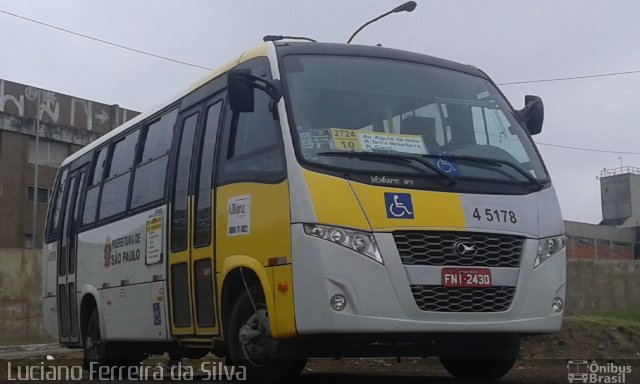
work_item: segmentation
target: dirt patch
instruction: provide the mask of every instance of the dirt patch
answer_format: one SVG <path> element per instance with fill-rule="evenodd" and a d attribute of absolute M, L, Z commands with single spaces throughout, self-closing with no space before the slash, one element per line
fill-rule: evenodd
<path fill-rule="evenodd" d="M 560 333 L 548 335 L 524 338 L 521 350 L 521 357 L 525 359 L 640 359 L 640 321 L 635 320 L 637 315 L 627 316 L 618 316 L 614 314 L 570 316 L 565 317 L 563 328 Z"/>
<path fill-rule="evenodd" d="M 535 377 L 555 371 L 564 383 L 566 379 L 566 360 L 627 360 L 640 361 L 640 314 L 634 314 L 630 318 L 608 315 L 578 316 L 566 316 L 563 329 L 560 333 L 541 336 L 527 337 L 523 341 L 520 353 L 520 359 L 513 371 L 516 377 L 519 371 L 528 372 Z M 364 375 L 368 377 L 429 377 L 439 378 L 448 376 L 436 359 L 403 358 L 401 362 L 391 359 L 311 359 L 306 367 L 305 372 L 309 380 L 317 376 L 319 381 L 326 381 L 326 375 L 337 375 L 342 378 L 352 375 Z M 70 366 L 81 364 L 82 352 L 77 350 L 56 349 L 48 351 L 15 352 L 0 354 L 0 380 L 7 378 L 7 362 L 11 361 L 13 366 L 12 371 L 15 376 L 18 365 L 38 365 L 43 360 L 47 366 L 65 365 Z M 167 355 L 146 360 L 145 365 L 167 364 Z M 184 360 L 185 364 L 198 368 L 203 360 Z M 224 361 L 209 355 L 204 360 Z"/>

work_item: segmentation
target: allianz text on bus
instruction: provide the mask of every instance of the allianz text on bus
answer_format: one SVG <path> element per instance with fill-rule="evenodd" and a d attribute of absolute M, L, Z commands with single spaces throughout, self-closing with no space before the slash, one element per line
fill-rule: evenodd
<path fill-rule="evenodd" d="M 565 287 L 564 228 L 552 183 L 531 137 L 542 129 L 543 109 L 541 99 L 527 95 L 524 108 L 515 111 L 487 75 L 474 67 L 414 53 L 377 47 L 279 41 L 260 44 L 161 108 L 142 115 L 111 132 L 63 161 L 48 216 L 44 254 L 43 310 L 47 330 L 69 348 L 84 348 L 86 364 L 135 364 L 151 354 L 169 352 L 172 358 L 197 357 L 212 352 L 246 368 L 251 378 L 279 378 L 299 374 L 309 356 L 439 356 L 447 371 L 460 378 L 496 379 L 508 372 L 515 360 L 521 335 L 556 332 L 561 328 Z"/>

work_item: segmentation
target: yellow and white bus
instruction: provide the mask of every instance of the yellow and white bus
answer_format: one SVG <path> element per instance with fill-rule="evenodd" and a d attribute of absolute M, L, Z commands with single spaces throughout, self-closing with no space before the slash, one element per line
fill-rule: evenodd
<path fill-rule="evenodd" d="M 438 356 L 453 376 L 492 380 L 506 374 L 516 358 L 519 336 L 555 332 L 561 329 L 565 291 L 564 227 L 554 188 L 531 137 L 542 129 L 543 109 L 541 99 L 527 95 L 523 110 L 514 110 L 494 83 L 479 69 L 420 54 L 373 46 L 278 41 L 261 44 L 210 75 L 171 102 L 122 125 L 66 159 L 60 169 L 48 216 L 43 259 L 43 307 L 46 329 L 68 348 L 84 348 L 86 361 L 103 364 L 136 362 L 153 353 L 197 357 L 211 351 L 247 368 L 249 377 L 281 377 L 299 374 L 309 356 Z"/>

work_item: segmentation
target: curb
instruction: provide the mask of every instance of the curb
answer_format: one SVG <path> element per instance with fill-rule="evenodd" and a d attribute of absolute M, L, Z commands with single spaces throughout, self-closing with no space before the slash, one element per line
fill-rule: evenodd
<path fill-rule="evenodd" d="M 16 345 L 0 346 L 0 353 L 5 352 L 23 352 L 44 351 L 46 350 L 62 348 L 60 344 L 54 343 L 50 343 L 48 344 L 36 344 Z"/>

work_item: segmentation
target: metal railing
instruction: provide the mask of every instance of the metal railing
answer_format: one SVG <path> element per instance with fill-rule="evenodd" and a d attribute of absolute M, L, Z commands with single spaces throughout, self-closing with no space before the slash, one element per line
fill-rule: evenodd
<path fill-rule="evenodd" d="M 621 167 L 608 169 L 606 168 L 602 170 L 601 171 L 600 177 L 605 177 L 626 174 L 633 174 L 640 175 L 640 167 L 626 166 Z"/>

